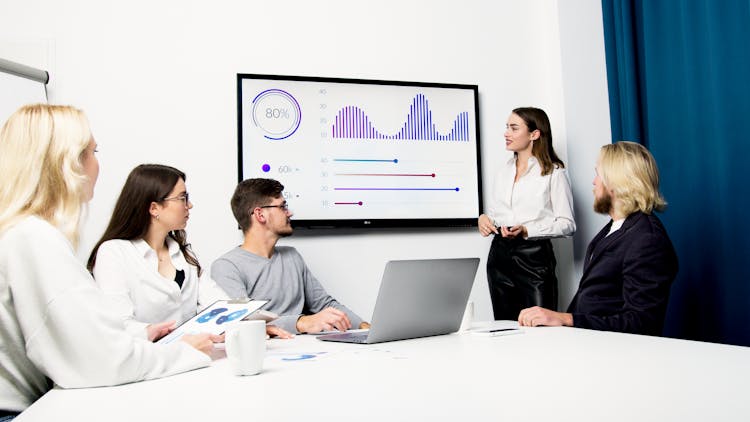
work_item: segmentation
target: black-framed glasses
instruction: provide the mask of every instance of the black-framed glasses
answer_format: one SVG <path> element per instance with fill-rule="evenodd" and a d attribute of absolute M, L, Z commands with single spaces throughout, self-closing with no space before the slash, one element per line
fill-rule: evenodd
<path fill-rule="evenodd" d="M 281 204 L 273 205 L 268 205 L 257 207 L 260 208 L 278 208 L 285 212 L 289 210 L 289 206 L 287 202 L 286 201 Z"/>
<path fill-rule="evenodd" d="M 178 200 L 182 201 L 185 207 L 189 207 L 188 206 L 190 202 L 189 199 L 189 195 L 187 192 L 178 196 L 165 198 L 161 201 L 165 201 Z"/>

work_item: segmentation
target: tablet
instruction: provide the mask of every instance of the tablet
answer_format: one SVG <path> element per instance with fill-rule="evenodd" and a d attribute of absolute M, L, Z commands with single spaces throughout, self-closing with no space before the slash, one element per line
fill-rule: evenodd
<path fill-rule="evenodd" d="M 195 316 L 181 324 L 172 332 L 158 340 L 157 343 L 166 344 L 178 340 L 185 334 L 197 334 L 202 333 L 221 334 L 225 332 L 227 327 L 236 322 L 247 318 L 269 301 L 267 300 L 236 299 L 234 300 L 220 300 L 213 303 Z"/>

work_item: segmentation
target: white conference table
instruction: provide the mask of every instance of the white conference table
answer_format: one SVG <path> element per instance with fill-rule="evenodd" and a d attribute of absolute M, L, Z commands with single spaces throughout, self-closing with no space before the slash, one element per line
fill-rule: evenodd
<path fill-rule="evenodd" d="M 298 336 L 292 340 L 269 340 L 264 370 L 260 375 L 241 377 L 232 375 L 226 359 L 215 360 L 210 367 L 167 378 L 113 387 L 74 390 L 52 389 L 16 419 L 20 422 L 73 420 L 78 421 L 320 421 L 324 420 L 381 421 L 527 421 L 733 421 L 750 419 L 750 348 L 661 338 L 569 328 L 524 328 L 524 334 L 496 337 L 483 337 L 465 333 L 369 345 L 352 345 L 318 341 L 314 336 Z M 476 326 L 515 326 L 511 321 L 497 321 Z"/>

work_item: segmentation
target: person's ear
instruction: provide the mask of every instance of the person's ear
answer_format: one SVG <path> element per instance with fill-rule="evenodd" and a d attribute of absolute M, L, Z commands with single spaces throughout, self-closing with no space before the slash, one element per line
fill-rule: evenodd
<path fill-rule="evenodd" d="M 154 218 L 159 219 L 159 215 L 161 211 L 161 207 L 158 203 L 154 202 L 151 202 L 149 209 L 149 211 L 150 215 Z"/>
<path fill-rule="evenodd" d="M 253 209 L 251 213 L 251 217 L 253 217 L 260 223 L 265 223 L 265 217 L 263 213 L 263 210 L 259 207 L 257 207 Z"/>
<path fill-rule="evenodd" d="M 538 140 L 540 138 L 541 134 L 539 130 L 537 129 L 531 132 L 531 140 L 534 141 Z"/>

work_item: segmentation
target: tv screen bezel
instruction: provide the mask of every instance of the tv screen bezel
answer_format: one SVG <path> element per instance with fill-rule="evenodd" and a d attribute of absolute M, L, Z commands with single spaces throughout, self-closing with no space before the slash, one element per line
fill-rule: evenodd
<path fill-rule="evenodd" d="M 350 229 L 395 228 L 454 228 L 477 227 L 478 217 L 483 210 L 482 189 L 481 154 L 481 142 L 479 118 L 479 102 L 478 85 L 467 84 L 425 82 L 330 77 L 278 75 L 247 73 L 237 73 L 237 153 L 238 183 L 243 180 L 243 117 L 242 84 L 243 80 L 250 79 L 278 80 L 308 82 L 357 84 L 460 89 L 473 90 L 476 137 L 476 149 L 477 213 L 476 217 L 434 218 L 404 218 L 382 219 L 329 219 L 317 220 L 292 218 L 292 224 L 294 228 L 307 229 L 325 229 L 346 228 Z M 278 180 L 283 184 L 284 180 Z"/>

